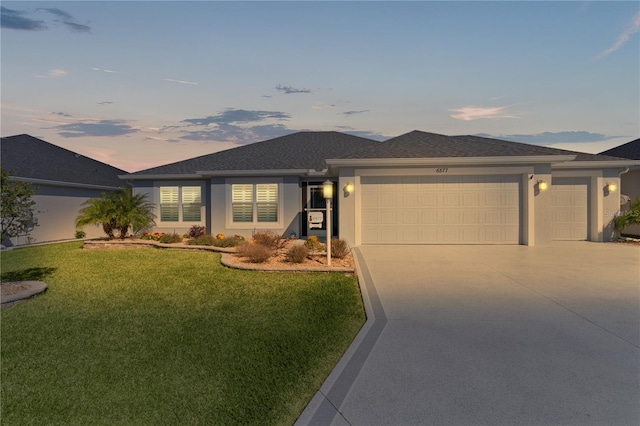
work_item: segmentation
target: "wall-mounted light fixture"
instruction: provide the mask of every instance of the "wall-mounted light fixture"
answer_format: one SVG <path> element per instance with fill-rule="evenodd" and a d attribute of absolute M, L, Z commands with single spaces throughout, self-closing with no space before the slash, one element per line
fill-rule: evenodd
<path fill-rule="evenodd" d="M 548 189 L 548 183 L 544 180 L 538 180 L 537 183 L 538 188 L 540 191 L 544 191 Z"/>
<path fill-rule="evenodd" d="M 347 196 L 354 192 L 354 185 L 352 182 L 348 182 L 344 185 L 343 189 L 345 196 Z"/>
<path fill-rule="evenodd" d="M 612 193 L 616 191 L 617 190 L 617 186 L 616 184 L 612 182 L 608 182 L 605 188 L 608 193 Z"/>

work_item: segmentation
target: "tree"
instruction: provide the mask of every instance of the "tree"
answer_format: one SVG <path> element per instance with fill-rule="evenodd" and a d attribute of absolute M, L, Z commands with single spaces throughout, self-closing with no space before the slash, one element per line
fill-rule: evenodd
<path fill-rule="evenodd" d="M 11 174 L 0 168 L 1 208 L 0 218 L 1 224 L 1 233 L 0 238 L 2 242 L 7 238 L 14 237 L 23 234 L 27 234 L 37 226 L 37 220 L 34 216 L 35 211 L 34 208 L 36 202 L 31 199 L 35 192 L 35 188 L 29 183 L 16 181 L 10 179 Z"/>
<path fill-rule="evenodd" d="M 637 198 L 632 202 L 630 211 L 623 212 L 615 218 L 615 227 L 618 232 L 622 232 L 628 226 L 636 224 L 640 224 L 640 198 Z"/>
<path fill-rule="evenodd" d="M 155 217 L 152 204 L 148 203 L 145 195 L 137 194 L 135 196 L 130 188 L 122 188 L 121 190 L 109 193 L 103 193 L 100 199 L 88 199 L 76 218 L 76 227 L 81 228 L 90 224 L 98 224 L 102 225 L 104 231 L 110 239 L 115 239 L 115 230 L 119 231 L 119 235 L 120 239 L 125 239 L 131 227 L 134 233 L 153 225 Z"/>

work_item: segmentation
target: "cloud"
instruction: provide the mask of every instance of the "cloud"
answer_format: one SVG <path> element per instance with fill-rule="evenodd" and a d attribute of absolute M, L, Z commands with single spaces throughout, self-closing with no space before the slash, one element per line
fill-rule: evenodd
<path fill-rule="evenodd" d="M 311 89 L 301 89 L 295 88 L 291 86 L 284 86 L 279 84 L 274 88 L 277 90 L 285 93 L 286 94 L 307 93 L 311 93 Z"/>
<path fill-rule="evenodd" d="M 596 59 L 599 59 L 612 53 L 616 51 L 629 41 L 630 37 L 634 34 L 640 31 L 640 12 L 638 12 L 632 19 L 628 26 L 618 38 L 614 44 L 610 47 L 604 51 L 597 55 Z"/>
<path fill-rule="evenodd" d="M 476 136 L 487 137 L 517 142 L 541 145 L 559 143 L 592 142 L 599 142 L 620 137 L 622 136 L 613 136 L 597 133 L 593 133 L 585 131 L 565 131 L 563 132 L 545 132 L 534 134 L 522 134 L 500 135 L 498 136 L 486 134 L 476 134 Z"/>
<path fill-rule="evenodd" d="M 53 115 L 56 115 L 64 117 L 72 117 L 72 115 L 62 112 L 52 112 Z"/>
<path fill-rule="evenodd" d="M 504 114 L 505 107 L 481 107 L 469 106 L 461 108 L 448 110 L 455 113 L 450 115 L 452 118 L 466 121 L 470 121 L 480 119 L 491 119 L 514 118 L 518 117 L 515 115 Z"/>
<path fill-rule="evenodd" d="M 346 115 L 352 115 L 364 113 L 371 111 L 367 109 L 368 110 L 355 110 L 342 112 L 341 114 Z"/>
<path fill-rule="evenodd" d="M 173 143 L 179 142 L 179 139 L 164 138 L 148 136 L 144 138 L 145 140 L 160 141 L 166 142 Z"/>
<path fill-rule="evenodd" d="M 52 69 L 48 71 L 46 75 L 37 75 L 34 77 L 41 78 L 60 78 L 64 77 L 68 75 L 68 72 L 64 70 L 60 69 Z"/>
<path fill-rule="evenodd" d="M 66 138 L 79 137 L 92 137 L 115 136 L 120 136 L 138 132 L 139 130 L 127 124 L 126 120 L 101 120 L 92 122 L 80 121 L 53 127 L 58 133 L 58 135 Z"/>
<path fill-rule="evenodd" d="M 289 114 L 283 112 L 273 111 L 250 110 L 238 109 L 228 109 L 214 116 L 210 116 L 202 118 L 194 118 L 182 120 L 184 122 L 199 126 L 208 126 L 214 124 L 221 125 L 235 123 L 239 123 L 258 122 L 267 119 L 276 119 L 285 120 L 290 118 Z"/>
<path fill-rule="evenodd" d="M 114 103 L 111 101 L 103 101 L 101 102 L 96 103 L 99 105 L 112 104 Z"/>
<path fill-rule="evenodd" d="M 312 109 L 331 109 L 335 108 L 335 104 L 327 104 L 319 103 L 319 102 L 311 106 Z"/>
<path fill-rule="evenodd" d="M 20 11 L 1 7 L 1 24 L 2 28 L 19 30 L 34 31 L 40 31 L 49 29 L 45 21 L 33 19 L 27 16 L 34 12 Z M 61 23 L 73 32 L 80 32 L 87 33 L 91 32 L 91 28 L 86 25 L 78 23 L 76 19 L 68 13 L 58 8 L 37 8 L 35 12 L 44 12 L 54 17 L 53 22 Z"/>
<path fill-rule="evenodd" d="M 180 139 L 190 140 L 207 141 L 232 142 L 238 144 L 247 144 L 281 136 L 295 132 L 298 130 L 287 129 L 286 126 L 279 124 L 271 124 L 246 127 L 242 127 L 235 125 L 226 124 L 220 125 L 213 129 L 185 132 L 186 134 Z"/>
<path fill-rule="evenodd" d="M 263 95 L 260 97 L 267 98 L 272 98 L 272 95 Z"/>
<path fill-rule="evenodd" d="M 116 71 L 105 69 L 103 69 L 95 67 L 90 68 L 95 71 L 101 71 L 107 73 L 117 73 Z"/>
<path fill-rule="evenodd" d="M 173 79 L 165 78 L 164 80 L 166 81 L 179 83 L 182 84 L 194 85 L 198 85 L 198 83 L 194 82 Z"/>
<path fill-rule="evenodd" d="M 48 29 L 48 28 L 44 21 L 31 19 L 26 17 L 27 12 L 20 11 L 6 8 L 7 7 L 0 7 L 0 28 L 29 31 L 40 31 Z"/>

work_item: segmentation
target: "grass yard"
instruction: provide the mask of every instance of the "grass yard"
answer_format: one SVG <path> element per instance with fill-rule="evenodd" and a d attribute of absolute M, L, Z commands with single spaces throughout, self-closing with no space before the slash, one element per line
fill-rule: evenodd
<path fill-rule="evenodd" d="M 1 417 L 3 425 L 26 424 L 184 424 L 259 425 L 292 424 L 363 324 L 364 315 L 356 278 L 342 274 L 286 274 L 231 270 L 220 265 L 218 253 L 148 249 L 82 250 L 78 242 L 12 250 L 1 254 L 1 280 L 40 279 L 50 286 L 43 296 L 1 311 Z"/>

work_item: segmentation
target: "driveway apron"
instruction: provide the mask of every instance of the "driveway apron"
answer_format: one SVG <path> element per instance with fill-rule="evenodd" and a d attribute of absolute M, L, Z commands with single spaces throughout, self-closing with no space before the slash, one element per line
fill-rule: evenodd
<path fill-rule="evenodd" d="M 637 246 L 580 242 L 557 243 L 544 247 L 504 246 L 364 246 L 355 250 L 368 320 L 356 339 L 299 419 L 297 424 L 334 425 L 640 425 L 640 251 Z"/>

